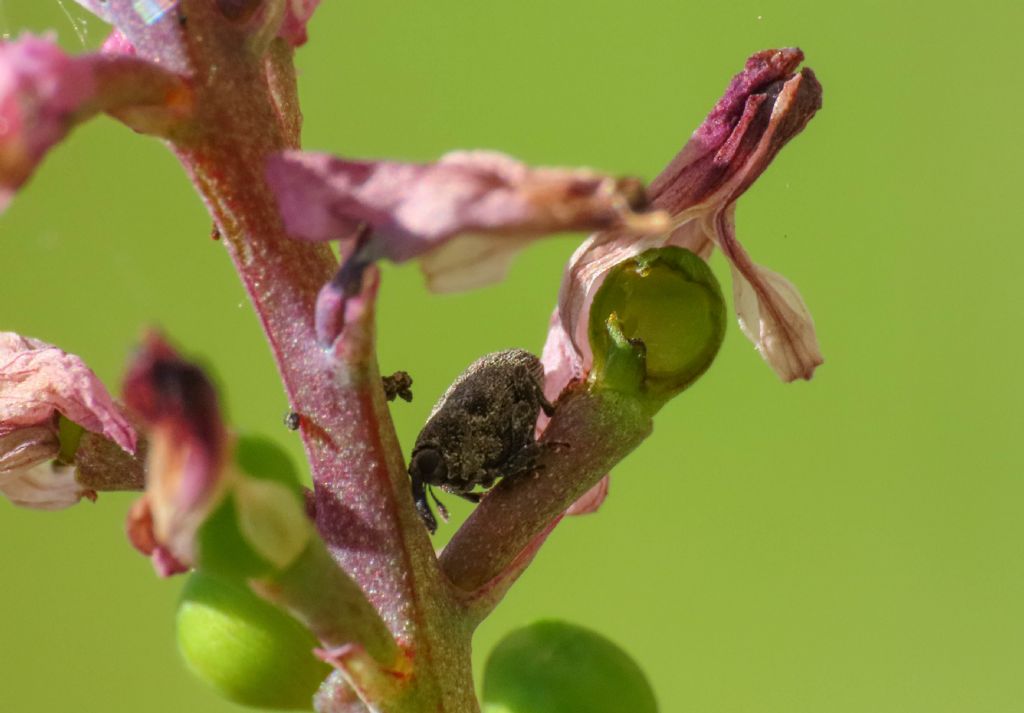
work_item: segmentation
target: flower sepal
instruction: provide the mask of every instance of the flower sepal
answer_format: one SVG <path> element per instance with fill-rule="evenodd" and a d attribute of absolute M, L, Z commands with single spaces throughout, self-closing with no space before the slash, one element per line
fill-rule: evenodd
<path fill-rule="evenodd" d="M 233 484 L 222 500 L 198 529 L 195 566 L 199 569 L 223 578 L 239 580 L 266 577 L 289 567 L 313 539 L 313 527 L 305 513 L 301 485 L 292 461 L 277 445 L 264 438 L 246 435 L 238 438 L 235 446 Z"/>

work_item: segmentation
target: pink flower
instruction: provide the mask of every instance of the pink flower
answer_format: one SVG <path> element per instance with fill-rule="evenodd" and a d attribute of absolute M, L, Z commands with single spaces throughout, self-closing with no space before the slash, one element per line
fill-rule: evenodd
<path fill-rule="evenodd" d="M 591 303 L 610 269 L 650 248 L 671 245 L 685 248 L 707 259 L 716 245 L 722 249 L 732 268 L 734 307 L 742 330 L 782 380 L 809 379 L 822 360 L 810 314 L 796 288 L 780 275 L 754 263 L 735 237 L 734 203 L 767 167 L 778 151 L 805 126 L 821 106 L 821 87 L 810 68 L 793 73 L 804 58 L 800 49 L 765 50 L 752 56 L 690 140 L 649 187 L 651 205 L 671 214 L 671 229 L 655 235 L 643 235 L 622 227 L 595 233 L 579 247 L 567 265 L 542 357 L 545 368 L 545 394 L 553 401 L 571 381 L 586 377 L 594 363 L 587 332 Z M 569 510 L 569 514 L 586 514 L 597 509 L 608 492 L 607 476 Z"/>
<path fill-rule="evenodd" d="M 146 493 L 129 514 L 128 537 L 138 549 L 151 557 L 158 570 L 163 576 L 183 571 L 195 560 L 195 533 L 222 498 L 227 486 L 227 435 L 222 423 L 216 394 L 211 384 L 199 368 L 185 361 L 159 336 L 150 334 L 125 377 L 124 392 L 127 404 L 145 424 L 149 442 Z"/>
<path fill-rule="evenodd" d="M 266 175 L 276 195 L 286 228 L 293 237 L 314 241 L 342 239 L 348 249 L 363 224 L 370 227 L 369 237 L 360 245 L 358 259 L 367 262 L 383 258 L 399 263 L 417 257 L 433 291 L 449 291 L 471 288 L 502 279 L 514 254 L 531 241 L 554 232 L 593 229 L 627 224 L 640 233 L 668 227 L 663 214 L 637 215 L 632 211 L 644 202 L 639 184 L 629 179 L 618 180 L 590 170 L 529 167 L 514 159 L 498 152 L 474 151 L 449 153 L 434 163 L 418 164 L 391 162 L 352 161 L 316 153 L 288 152 L 271 158 Z"/>
<path fill-rule="evenodd" d="M 68 464 L 55 462 L 61 450 L 58 428 L 59 415 L 87 430 L 102 435 L 127 452 L 135 453 L 136 434 L 99 380 L 80 358 L 39 340 L 6 332 L 0 334 L 0 491 L 17 504 L 42 509 L 57 509 L 69 506 L 92 494 L 76 482 L 74 468 Z"/>
<path fill-rule="evenodd" d="M 14 41 L 0 43 L 0 212 L 4 209 L 15 191 L 25 183 L 49 150 L 77 124 L 101 111 L 109 112 L 137 130 L 163 135 L 190 111 L 191 94 L 180 78 L 156 65 L 128 54 L 129 44 L 115 34 L 108 41 L 103 52 L 70 58 L 56 45 L 51 36 L 37 37 L 27 34 Z"/>
<path fill-rule="evenodd" d="M 652 183 L 649 192 L 652 205 L 671 214 L 671 229 L 656 235 L 641 235 L 626 228 L 597 232 L 578 248 L 567 266 L 543 356 L 547 374 L 545 390 L 549 398 L 556 398 L 567 383 L 588 374 L 592 361 L 587 332 L 590 304 L 610 268 L 653 247 L 676 244 L 706 258 L 717 244 L 732 265 L 734 305 L 742 329 L 782 380 L 809 379 L 822 360 L 809 312 L 795 287 L 781 276 L 754 263 L 737 240 L 734 227 L 734 203 L 768 165 L 785 143 L 800 132 L 821 105 L 821 87 L 809 68 L 793 73 L 804 57 L 798 49 L 767 50 L 750 57 L 743 71 L 734 77 L 725 94 L 677 156 Z"/>

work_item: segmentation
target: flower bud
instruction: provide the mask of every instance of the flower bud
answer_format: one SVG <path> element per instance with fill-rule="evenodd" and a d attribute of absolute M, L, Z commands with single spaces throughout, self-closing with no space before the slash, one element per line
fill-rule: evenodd
<path fill-rule="evenodd" d="M 564 713 L 568 711 L 585 711 L 589 713 L 657 713 L 657 705 L 651 686 L 635 661 L 617 645 L 599 634 L 564 622 L 544 621 L 515 631 L 503 639 L 490 655 L 485 670 L 483 688 L 484 713 Z"/>
<path fill-rule="evenodd" d="M 688 250 L 671 246 L 649 250 L 614 267 L 595 296 L 590 312 L 589 337 L 595 363 L 590 377 L 597 386 L 636 394 L 648 399 L 653 411 L 694 382 L 711 365 L 724 337 L 726 308 L 718 283 L 705 261 Z"/>
<path fill-rule="evenodd" d="M 322 681 L 329 675 L 332 668 L 314 656 L 313 650 L 318 644 L 314 636 L 292 618 L 239 584 L 227 582 L 203 573 L 190 575 L 179 605 L 176 622 L 179 648 L 190 670 L 225 697 L 240 704 L 263 708 L 311 710 L 313 696 Z"/>

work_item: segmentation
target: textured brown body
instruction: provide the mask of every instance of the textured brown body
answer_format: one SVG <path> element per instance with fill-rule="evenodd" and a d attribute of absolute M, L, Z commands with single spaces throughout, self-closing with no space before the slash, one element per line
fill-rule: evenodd
<path fill-rule="evenodd" d="M 469 366 L 448 389 L 435 406 L 414 447 L 409 469 L 414 500 L 425 523 L 432 532 L 436 529 L 436 522 L 426 500 L 426 486 L 434 486 L 476 502 L 481 495 L 471 492 L 478 486 L 485 490 L 501 478 L 533 469 L 538 450 L 534 434 L 538 411 L 543 408 L 549 415 L 554 411 L 542 392 L 543 368 L 537 357 L 523 350 L 513 349 L 486 355 Z"/>

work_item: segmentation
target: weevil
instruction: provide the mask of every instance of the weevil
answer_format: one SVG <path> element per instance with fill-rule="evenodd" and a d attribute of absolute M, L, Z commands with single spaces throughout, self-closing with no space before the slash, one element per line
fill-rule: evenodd
<path fill-rule="evenodd" d="M 534 470 L 542 447 L 535 439 L 535 426 L 539 410 L 551 417 L 555 408 L 545 397 L 543 391 L 543 366 L 537 357 L 521 348 L 487 354 L 473 363 L 455 380 L 434 407 L 414 446 L 409 467 L 413 500 L 426 527 L 433 535 L 438 525 L 427 499 L 427 493 L 434 500 L 442 517 L 446 517 L 446 511 L 430 487 L 434 486 L 475 503 L 480 501 L 482 493 L 473 491 L 478 486 L 484 491 L 492 487 L 499 479 Z"/>

